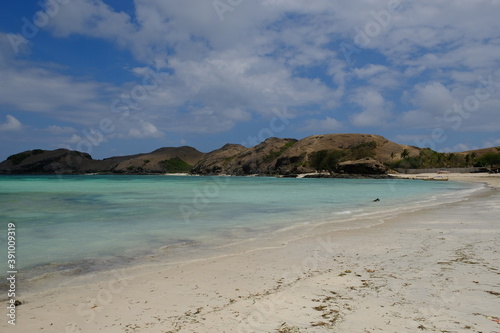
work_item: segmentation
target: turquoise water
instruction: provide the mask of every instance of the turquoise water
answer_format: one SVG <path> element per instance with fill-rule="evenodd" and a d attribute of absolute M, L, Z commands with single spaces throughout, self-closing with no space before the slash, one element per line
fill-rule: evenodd
<path fill-rule="evenodd" d="M 452 182 L 430 182 L 406 180 L 301 179 L 237 177 L 121 176 L 1 176 L 0 181 L 0 232 L 5 236 L 8 222 L 15 222 L 17 231 L 17 269 L 41 273 L 52 270 L 76 269 L 83 272 L 114 263 L 132 262 L 140 257 L 151 256 L 171 247 L 183 247 L 183 252 L 226 244 L 263 236 L 276 231 L 300 225 L 326 222 L 336 223 L 348 217 L 362 217 L 374 212 L 392 209 L 396 206 L 423 204 L 463 194 L 475 185 Z M 0 262 L 0 275 L 7 271 L 5 254 Z M 6 236 L 1 238 L 2 255 L 7 249 Z M 373 203 L 374 198 L 380 198 L 381 202 Z"/>

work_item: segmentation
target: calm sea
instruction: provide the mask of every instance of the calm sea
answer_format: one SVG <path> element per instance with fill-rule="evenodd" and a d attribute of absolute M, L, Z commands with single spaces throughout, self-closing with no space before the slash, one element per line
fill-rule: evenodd
<path fill-rule="evenodd" d="M 199 256 L 223 245 L 237 243 L 304 226 L 313 226 L 320 223 L 348 223 L 385 211 L 393 211 L 399 207 L 425 205 L 445 200 L 452 200 L 478 188 L 478 185 L 454 182 L 430 182 L 406 180 L 301 179 L 237 177 L 132 176 L 0 176 L 0 219 L 1 245 L 0 276 L 4 276 L 7 269 L 6 247 L 7 223 L 15 222 L 17 234 L 17 266 L 28 278 L 54 271 L 79 274 L 112 266 L 155 260 L 176 260 L 172 257 L 161 257 L 166 254 Z M 377 197 L 381 201 L 373 202 Z"/>

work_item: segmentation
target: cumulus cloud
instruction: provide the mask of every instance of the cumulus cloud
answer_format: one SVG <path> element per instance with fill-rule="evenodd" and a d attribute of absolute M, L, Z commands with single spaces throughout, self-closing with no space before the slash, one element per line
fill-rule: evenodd
<path fill-rule="evenodd" d="M 244 3 L 221 20 L 210 1 L 197 2 L 195 7 L 192 3 L 173 1 L 136 1 L 134 16 L 115 10 L 101 1 L 75 0 L 65 6 L 61 6 L 60 13 L 49 22 L 48 29 L 60 37 L 76 34 L 116 41 L 120 46 L 128 48 L 140 61 L 157 67 L 158 74 L 164 80 L 141 104 L 141 110 L 157 120 L 155 125 L 168 130 L 181 119 L 191 122 L 174 128 L 205 128 L 207 123 L 214 123 L 209 132 L 229 130 L 238 122 L 247 121 L 254 112 L 271 118 L 273 107 L 292 107 L 297 108 L 313 106 L 320 109 L 330 109 L 339 105 L 344 91 L 342 62 L 328 45 L 333 39 L 327 36 L 334 31 L 333 16 L 321 15 L 321 22 L 315 22 L 316 17 L 308 15 L 300 25 L 286 13 L 292 11 L 318 15 L 326 8 L 331 15 L 336 10 L 326 1 L 321 1 L 313 6 L 295 2 L 280 2 L 258 1 Z M 321 80 L 301 75 L 295 69 L 309 66 L 326 66 L 336 85 L 332 86 Z M 145 67 L 137 67 L 131 70 L 138 75 L 143 75 Z M 275 27 L 272 22 L 279 22 Z"/>
<path fill-rule="evenodd" d="M 442 126 L 442 120 L 446 111 L 452 107 L 457 101 L 453 96 L 451 91 L 441 83 L 432 81 L 418 84 L 413 88 L 411 92 L 408 92 L 406 97 L 415 108 L 413 109 L 402 113 L 400 117 L 400 123 L 406 126 L 421 127 L 438 126 Z"/>
<path fill-rule="evenodd" d="M 120 44 L 125 44 L 127 36 L 136 30 L 132 24 L 130 16 L 123 12 L 116 12 L 109 6 L 102 1 L 78 0 L 73 0 L 71 3 L 59 6 L 57 15 L 48 15 L 52 17 L 48 22 L 46 28 L 51 30 L 57 37 L 66 37 L 75 34 L 84 34 L 90 36 L 116 40 Z"/>
<path fill-rule="evenodd" d="M 326 106 L 336 102 L 331 95 L 332 91 L 323 82 L 293 76 L 289 70 L 271 60 L 236 54 L 232 51 L 213 57 L 207 58 L 200 62 L 188 61 L 177 59 L 172 60 L 171 65 L 176 74 L 175 80 L 161 88 L 166 90 L 182 88 L 186 100 L 194 100 L 215 110 L 226 108 L 238 108 L 242 106 L 263 114 L 271 114 L 272 107 L 281 106 L 302 106 L 310 104 L 320 104 Z"/>
<path fill-rule="evenodd" d="M 17 34 L 0 34 L 0 105 L 24 112 L 37 112 L 52 118 L 86 127 L 96 126 L 102 118 L 110 116 L 110 106 L 116 97 L 128 95 L 153 70 L 158 83 L 132 111 L 141 113 L 142 123 L 117 122 L 113 136 L 141 138 L 159 137 L 169 132 L 214 133 L 229 131 L 238 124 L 257 118 L 271 118 L 273 108 L 288 107 L 308 121 L 295 128 L 334 131 L 344 126 L 363 127 L 386 127 L 392 123 L 410 128 L 432 127 L 450 104 L 461 102 L 477 89 L 477 76 L 494 73 L 494 80 L 500 82 L 500 74 L 495 74 L 500 63 L 499 2 L 483 0 L 473 1 L 401 1 L 396 11 L 391 12 L 386 25 L 364 46 L 359 46 L 353 64 L 345 59 L 339 44 L 343 41 L 353 45 L 357 31 L 378 20 L 373 15 L 386 10 L 388 2 L 361 0 L 347 2 L 286 0 L 266 0 L 244 1 L 221 16 L 214 8 L 212 1 L 198 1 L 154 0 L 135 0 L 133 9 L 124 12 L 101 0 L 74 0 L 59 8 L 59 12 L 43 27 L 61 41 L 75 35 L 104 40 L 130 52 L 137 62 L 130 71 L 137 75 L 136 82 L 109 83 L 65 74 L 53 68 L 17 59 L 8 37 L 18 37 L 21 46 L 27 49 L 32 42 Z M 460 130 L 494 131 L 499 119 L 498 110 L 500 101 L 492 95 L 472 116 L 461 124 Z M 350 124 L 340 124 L 339 115 L 350 120 Z M 64 130 L 52 128 L 54 135 Z M 407 98 L 400 99 L 406 90 Z"/>
<path fill-rule="evenodd" d="M 133 128 L 129 129 L 127 137 L 132 138 L 159 138 L 164 136 L 164 133 L 159 130 L 158 129 L 155 125 L 151 123 L 146 121 L 140 120 Z"/>
<path fill-rule="evenodd" d="M 453 97 L 449 89 L 445 87 L 442 83 L 436 82 L 430 82 L 428 83 L 420 84 L 415 87 L 415 96 L 413 100 L 414 105 L 419 106 L 423 110 L 430 113 L 435 114 L 439 114 L 451 106 L 456 101 Z"/>
<path fill-rule="evenodd" d="M 451 128 L 455 131 L 484 131 L 489 132 L 498 130 L 498 121 L 500 121 L 500 115 L 497 111 L 500 106 L 500 99 L 496 96 L 488 91 L 477 79 L 473 84 L 453 85 L 456 87 L 452 90 L 443 84 L 435 81 L 418 84 L 410 91 L 406 93 L 406 98 L 412 105 L 412 109 L 401 113 L 400 118 L 400 125 L 424 128 Z M 490 89 L 496 89 L 491 86 Z"/>
<path fill-rule="evenodd" d="M 363 29 L 368 23 L 377 21 L 372 14 L 388 10 L 388 4 L 365 0 L 352 1 L 348 3 L 339 3 L 323 0 L 318 0 L 313 3 L 300 1 L 270 1 L 264 0 L 246 1 L 227 12 L 221 20 L 211 1 L 198 1 L 194 7 L 192 3 L 169 0 L 136 0 L 134 16 L 114 9 L 101 1 L 74 0 L 69 4 L 61 7 L 60 14 L 50 20 L 48 28 L 59 36 L 78 34 L 115 40 L 133 51 L 139 58 L 151 60 L 161 55 L 168 47 L 180 55 L 202 59 L 209 51 L 233 49 L 237 45 L 261 55 L 274 55 L 294 66 L 313 64 L 336 55 L 330 45 L 340 37 L 353 41 L 357 28 Z M 498 51 L 495 43 L 487 44 L 492 38 L 496 38 L 499 25 L 497 14 L 500 4 L 485 0 L 473 2 L 424 0 L 416 2 L 400 1 L 395 11 L 391 12 L 385 28 L 370 41 L 369 47 L 379 51 L 398 64 L 432 66 L 432 61 L 447 62 L 447 66 L 453 66 L 465 59 L 477 67 L 479 59 L 493 61 Z M 475 24 L 480 20 L 482 25 Z"/>
<path fill-rule="evenodd" d="M 351 122 L 356 126 L 363 127 L 386 126 L 391 119 L 392 115 L 390 110 L 391 106 L 378 91 L 371 89 L 359 89 L 351 99 L 352 102 L 362 108 L 363 112 L 352 115 Z"/>
<path fill-rule="evenodd" d="M 399 88 L 401 84 L 402 78 L 402 74 L 397 71 L 386 66 L 369 64 L 363 67 L 354 69 L 354 74 L 358 79 L 363 81 L 368 84 L 375 89 L 380 90 L 389 90 Z"/>
<path fill-rule="evenodd" d="M 6 115 L 6 120 L 4 123 L 0 123 L 0 131 L 16 131 L 21 130 L 22 126 L 21 122 L 13 116 L 11 115 Z"/>
<path fill-rule="evenodd" d="M 77 134 L 74 134 L 66 141 L 71 144 L 75 144 L 83 141 L 85 139 L 81 137 L 81 136 Z"/>

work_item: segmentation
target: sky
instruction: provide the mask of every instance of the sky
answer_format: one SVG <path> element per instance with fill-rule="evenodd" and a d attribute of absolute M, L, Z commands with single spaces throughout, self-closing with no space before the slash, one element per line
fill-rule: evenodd
<path fill-rule="evenodd" d="M 353 0 L 349 1 L 311 0 L 35 0 L 29 1 L 3 1 L 0 5 L 0 160 L 23 150 L 66 148 L 86 152 L 97 158 L 148 152 L 163 147 L 190 145 L 205 153 L 229 143 L 253 146 L 270 137 L 300 139 L 315 134 L 338 133 L 361 133 L 378 134 L 398 143 L 430 148 L 441 152 L 460 151 L 500 145 L 500 0 Z"/>

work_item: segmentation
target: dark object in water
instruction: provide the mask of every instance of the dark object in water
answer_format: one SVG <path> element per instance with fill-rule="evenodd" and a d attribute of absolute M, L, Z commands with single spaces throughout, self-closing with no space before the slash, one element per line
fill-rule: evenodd
<path fill-rule="evenodd" d="M 374 200 L 372 201 L 374 202 L 379 202 L 381 200 L 378 198 Z"/>

